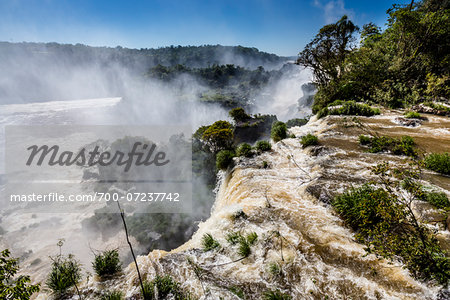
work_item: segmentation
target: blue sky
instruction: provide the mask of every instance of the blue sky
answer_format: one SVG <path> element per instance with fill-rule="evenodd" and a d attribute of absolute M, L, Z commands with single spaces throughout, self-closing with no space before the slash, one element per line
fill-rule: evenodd
<path fill-rule="evenodd" d="M 95 46 L 120 46 L 132 48 L 150 48 L 173 45 L 192 45 L 213 44 L 249 46 L 280 55 L 296 55 L 311 39 L 323 25 L 336 21 L 342 14 L 347 14 L 356 24 L 361 25 L 371 21 L 382 27 L 386 20 L 386 10 L 394 3 L 409 3 L 409 0 L 390 1 L 386 0 L 367 1 L 363 0 L 225 0 L 187 0 L 183 1 L 165 0 L 131 0 L 125 1 L 99 0 L 0 0 L 0 41 L 20 42 L 24 41 L 41 42 L 80 43 Z"/>

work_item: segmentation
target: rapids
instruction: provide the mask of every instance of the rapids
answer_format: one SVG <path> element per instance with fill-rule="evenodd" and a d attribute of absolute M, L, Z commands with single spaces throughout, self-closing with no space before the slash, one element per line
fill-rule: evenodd
<path fill-rule="evenodd" d="M 298 138 L 289 138 L 274 144 L 271 151 L 252 158 L 236 158 L 233 169 L 219 174 L 219 185 L 216 200 L 210 218 L 199 225 L 199 229 L 187 243 L 169 252 L 154 250 L 146 256 L 138 257 L 139 267 L 144 277 L 150 280 L 156 275 L 170 274 L 184 289 L 200 299 L 239 299 L 231 292 L 231 288 L 240 288 L 246 295 L 246 299 L 260 299 L 263 292 L 275 288 L 291 295 L 293 299 L 435 299 L 440 290 L 439 286 L 414 280 L 399 262 L 390 262 L 365 253 L 364 246 L 354 241 L 354 233 L 344 225 L 331 206 L 327 203 L 334 194 L 343 192 L 347 186 L 359 185 L 372 177 L 368 168 L 386 159 L 395 165 L 405 163 L 405 158 L 391 155 L 366 153 L 358 144 L 358 136 L 363 133 L 351 118 L 333 116 L 318 120 L 313 117 L 306 126 L 289 129 L 298 137 L 312 132 L 319 137 L 320 146 L 302 149 Z M 385 111 L 380 117 L 358 117 L 359 121 L 379 133 L 393 136 L 410 135 L 415 139 L 420 149 L 429 152 L 441 152 L 450 150 L 450 119 L 446 117 L 430 116 L 421 126 L 413 128 L 404 127 L 394 122 L 399 112 Z M 139 293 L 139 286 L 134 264 L 130 264 L 124 271 L 123 275 L 106 283 L 92 280 L 85 282 L 83 288 L 85 295 L 98 295 L 99 288 L 106 287 L 126 291 L 126 296 L 135 299 Z M 251 256 L 237 262 L 231 262 L 239 258 L 236 247 L 228 244 L 226 240 L 227 233 L 235 231 L 245 233 L 256 232 L 259 240 L 251 248 Z M 426 180 L 450 196 L 450 178 L 425 170 Z M 209 232 L 222 246 L 221 250 L 204 252 L 201 245 L 202 236 Z M 438 232 L 444 248 L 448 250 L 449 232 L 441 222 L 429 222 Z M 274 263 L 280 266 L 282 276 L 273 277 L 268 270 L 269 265 Z M 232 218 L 233 214 L 242 210 L 248 218 Z M 197 276 L 193 266 L 201 267 L 201 277 Z M 262 168 L 263 161 L 268 162 L 268 168 Z"/>

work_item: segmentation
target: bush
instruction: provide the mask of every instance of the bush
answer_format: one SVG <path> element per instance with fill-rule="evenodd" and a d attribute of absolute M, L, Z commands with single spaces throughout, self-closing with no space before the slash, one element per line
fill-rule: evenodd
<path fill-rule="evenodd" d="M 270 151 L 271 149 L 271 145 L 269 141 L 258 141 L 256 144 L 256 149 L 261 152 Z"/>
<path fill-rule="evenodd" d="M 233 126 L 229 122 L 225 121 L 217 121 L 211 125 L 207 127 L 201 127 L 196 134 L 198 136 L 201 132 L 201 139 L 206 145 L 210 150 L 210 151 L 215 153 L 221 150 L 230 148 L 233 142 Z"/>
<path fill-rule="evenodd" d="M 353 188 L 341 195 L 335 197 L 333 205 L 345 222 L 357 232 L 355 236 L 358 241 L 367 245 L 366 251 L 385 258 L 401 257 L 404 264 L 417 278 L 435 279 L 444 285 L 450 280 L 450 260 L 440 248 L 439 244 L 433 233 L 424 226 L 419 224 L 407 203 L 397 198 L 397 189 L 391 181 L 385 181 L 384 187 L 376 188 L 366 185 L 359 188 Z"/>
<path fill-rule="evenodd" d="M 244 109 L 240 107 L 236 107 L 238 108 L 234 108 L 231 110 L 229 112 L 230 117 L 232 117 L 235 122 L 243 122 L 251 118 L 250 117 L 248 114 L 247 115 Z"/>
<path fill-rule="evenodd" d="M 368 116 L 372 116 L 380 114 L 380 110 L 377 108 L 373 108 L 367 104 L 359 103 L 352 101 L 347 101 L 345 102 L 338 102 L 343 104 L 336 108 L 332 108 L 331 105 L 320 110 L 318 114 L 318 118 L 321 118 L 327 115 L 347 115 Z M 334 105 L 336 102 L 331 103 Z"/>
<path fill-rule="evenodd" d="M 207 233 L 203 235 L 202 240 L 202 245 L 203 249 L 205 252 L 213 250 L 220 247 L 220 243 L 215 239 L 214 239 L 212 235 L 208 233 Z"/>
<path fill-rule="evenodd" d="M 217 154 L 216 159 L 216 167 L 221 170 L 226 170 L 232 163 L 235 156 L 235 154 L 233 151 L 229 150 L 222 150 Z"/>
<path fill-rule="evenodd" d="M 272 124 L 271 133 L 271 138 L 276 142 L 286 138 L 287 134 L 287 129 L 286 124 L 280 121 L 277 121 Z"/>
<path fill-rule="evenodd" d="M 103 300 L 122 300 L 123 298 L 123 293 L 120 291 L 110 291 L 108 292 L 99 299 Z"/>
<path fill-rule="evenodd" d="M 237 156 L 241 156 L 248 157 L 252 156 L 252 147 L 247 143 L 242 143 L 237 147 L 236 152 Z"/>
<path fill-rule="evenodd" d="M 318 145 L 318 140 L 317 136 L 311 134 L 307 134 L 307 135 L 302 137 L 300 141 L 301 145 L 302 143 L 303 148 L 305 148 L 312 145 Z"/>
<path fill-rule="evenodd" d="M 52 258 L 52 268 L 47 280 L 47 286 L 55 293 L 61 295 L 66 293 L 68 289 L 76 285 L 81 279 L 81 267 L 78 261 L 74 259 L 73 255 L 68 255 L 67 257 L 59 254 L 56 258 Z"/>
<path fill-rule="evenodd" d="M 120 262 L 118 250 L 114 249 L 115 250 L 109 250 L 105 251 L 101 254 L 95 255 L 95 259 L 92 264 L 94 269 L 96 273 L 99 277 L 105 277 L 109 275 L 113 275 L 121 271 L 121 262 Z"/>
<path fill-rule="evenodd" d="M 189 294 L 183 293 L 180 286 L 178 282 L 174 281 L 172 277 L 168 275 L 163 276 L 157 275 L 154 280 L 150 282 L 146 281 L 143 283 L 144 287 L 144 300 L 151 300 L 155 299 L 156 300 L 155 295 L 155 290 L 157 291 L 158 297 L 157 299 L 165 299 L 184 300 L 188 300 L 193 298 Z"/>
<path fill-rule="evenodd" d="M 386 136 L 373 137 L 361 135 L 359 138 L 359 143 L 369 147 L 368 152 L 373 153 L 377 153 L 385 151 L 388 151 L 396 155 L 404 155 L 413 157 L 417 157 L 417 153 L 414 140 L 409 136 L 404 136 L 399 139 Z"/>
<path fill-rule="evenodd" d="M 289 128 L 297 126 L 302 126 L 306 124 L 307 124 L 308 120 L 306 119 L 294 118 L 296 119 L 291 119 L 286 122 L 287 129 L 288 128 Z"/>
<path fill-rule="evenodd" d="M 424 198 L 423 199 L 436 207 L 441 209 L 450 210 L 450 202 L 446 194 L 442 192 L 430 192 L 424 194 Z"/>
<path fill-rule="evenodd" d="M 412 111 L 407 111 L 409 112 L 405 112 L 404 115 L 407 118 L 421 119 L 422 118 L 420 114 L 418 112 Z"/>
<path fill-rule="evenodd" d="M 19 270 L 18 259 L 16 258 L 10 258 L 10 251 L 7 249 L 1 251 L 0 264 L 0 299 L 15 299 L 28 300 L 33 293 L 39 292 L 40 289 L 38 284 L 34 285 L 29 284 L 30 282 L 30 277 L 25 275 L 19 276 L 15 279 L 14 277 Z"/>
<path fill-rule="evenodd" d="M 426 168 L 442 174 L 449 175 L 450 175 L 450 154 L 446 152 L 441 154 L 439 153 L 433 153 L 426 156 L 424 160 Z"/>

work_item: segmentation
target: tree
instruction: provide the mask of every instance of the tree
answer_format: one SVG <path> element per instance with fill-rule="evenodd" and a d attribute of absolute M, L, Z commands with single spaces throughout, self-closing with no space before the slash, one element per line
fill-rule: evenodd
<path fill-rule="evenodd" d="M 360 29 L 344 15 L 340 20 L 333 24 L 327 25 L 321 28 L 319 32 L 313 40 L 300 52 L 296 63 L 312 69 L 316 82 L 321 85 L 327 85 L 331 79 L 332 80 L 337 79 L 341 74 L 343 70 L 343 64 L 346 57 L 354 40 L 354 33 Z"/>
<path fill-rule="evenodd" d="M 225 121 L 216 121 L 203 132 L 202 136 L 202 140 L 205 142 L 212 152 L 216 153 L 221 150 L 228 149 L 232 146 L 233 140 L 233 131 L 232 126 L 229 122 Z"/>
<path fill-rule="evenodd" d="M 233 108 L 233 109 L 229 111 L 229 114 L 233 119 L 236 123 L 241 122 L 243 122 L 249 119 L 250 119 L 250 117 L 245 111 L 242 107 L 236 107 L 238 108 Z"/>
<path fill-rule="evenodd" d="M 7 248 L 1 252 L 0 263 L 0 299 L 10 300 L 17 299 L 22 300 L 26 300 L 30 299 L 31 295 L 36 292 L 40 291 L 39 284 L 35 285 L 30 285 L 30 276 L 19 276 L 15 279 L 14 277 L 19 270 L 18 259 L 16 258 L 10 258 L 10 252 Z"/>

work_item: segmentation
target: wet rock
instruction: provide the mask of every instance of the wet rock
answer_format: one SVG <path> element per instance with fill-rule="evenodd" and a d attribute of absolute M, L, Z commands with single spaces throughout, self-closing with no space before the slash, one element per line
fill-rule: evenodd
<path fill-rule="evenodd" d="M 317 185 L 311 185 L 306 188 L 306 191 L 317 199 L 321 202 L 326 203 L 324 204 L 330 205 L 332 202 L 332 197 L 328 191 L 320 184 L 315 184 Z"/>
<path fill-rule="evenodd" d="M 325 146 L 316 146 L 312 147 L 308 147 L 308 151 L 307 149 L 309 155 L 313 156 L 317 156 L 323 153 L 326 148 Z"/>
<path fill-rule="evenodd" d="M 403 126 L 410 127 L 416 127 L 421 125 L 422 124 L 422 120 L 420 119 L 412 119 L 401 117 L 397 117 L 395 120 L 395 122 Z"/>
<path fill-rule="evenodd" d="M 417 216 L 419 216 L 420 221 L 426 223 L 434 223 L 445 222 L 446 220 L 446 216 L 439 210 L 434 207 L 434 206 L 427 202 L 421 201 L 417 201 L 413 203 L 413 210 Z"/>
<path fill-rule="evenodd" d="M 448 112 L 446 111 L 440 110 L 426 106 L 422 105 L 423 104 L 420 104 L 413 106 L 412 109 L 413 110 L 420 113 L 426 113 L 443 116 L 448 115 Z"/>

